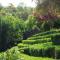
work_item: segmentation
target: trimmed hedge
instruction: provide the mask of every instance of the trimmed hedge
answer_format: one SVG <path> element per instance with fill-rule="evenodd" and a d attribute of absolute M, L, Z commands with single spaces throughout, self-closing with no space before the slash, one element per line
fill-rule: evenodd
<path fill-rule="evenodd" d="M 43 36 L 45 35 L 42 36 L 38 35 L 40 36 L 32 37 L 28 38 L 28 40 L 33 40 L 45 38 L 49 38 L 53 37 L 57 35 L 60 35 L 59 31 L 58 33 L 51 34 L 47 35 Z"/>
<path fill-rule="evenodd" d="M 46 57 L 55 58 L 56 59 L 60 59 L 60 45 L 59 47 L 57 46 L 49 45 L 51 46 L 47 45 L 49 46 L 45 45 L 47 46 L 42 45 L 40 49 L 40 47 L 38 48 L 31 47 L 25 48 L 23 53 L 33 56 Z M 38 45 L 37 44 L 37 46 L 38 46 Z"/>
<path fill-rule="evenodd" d="M 55 57 L 56 59 L 60 59 L 60 44 L 59 46 L 55 46 Z"/>
<path fill-rule="evenodd" d="M 44 32 L 39 33 L 32 36 L 33 37 L 39 36 L 43 36 L 44 34 L 44 36 L 48 34 L 49 35 L 50 34 L 59 33 L 60 31 L 60 29 L 52 29 L 52 30 Z"/>
<path fill-rule="evenodd" d="M 39 56 L 46 57 L 49 56 L 47 57 L 52 57 L 52 53 L 54 52 L 54 45 L 53 47 L 51 42 L 48 43 L 41 44 L 37 44 L 30 46 L 29 47 L 24 49 L 24 53 L 34 56 Z"/>
<path fill-rule="evenodd" d="M 19 49 L 20 48 L 27 47 L 29 45 L 21 43 L 17 45 Z"/>
<path fill-rule="evenodd" d="M 39 34 L 31 37 L 26 40 L 23 40 L 22 42 L 24 47 L 22 47 L 23 52 L 22 50 L 21 52 L 27 54 L 31 56 L 44 57 L 50 57 L 56 59 L 60 59 L 60 29 L 58 30 L 53 31 L 53 33 L 49 33 L 49 32 L 45 35 L 39 35 Z M 19 48 L 21 48 L 20 46 Z M 41 32 L 41 34 L 42 34 L 42 33 Z"/>
<path fill-rule="evenodd" d="M 40 43 L 51 42 L 51 38 L 41 38 L 43 39 L 31 40 L 23 40 L 22 43 L 27 44 L 36 44 Z"/>
<path fill-rule="evenodd" d="M 33 44 L 37 43 L 36 40 L 23 40 L 22 43 L 25 44 Z"/>
<path fill-rule="evenodd" d="M 52 40 L 53 44 L 58 45 L 60 45 L 60 35 L 54 35 L 56 36 L 52 37 Z"/>

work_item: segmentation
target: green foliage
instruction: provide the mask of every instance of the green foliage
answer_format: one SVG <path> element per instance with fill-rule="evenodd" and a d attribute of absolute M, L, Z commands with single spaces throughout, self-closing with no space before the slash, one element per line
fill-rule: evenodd
<path fill-rule="evenodd" d="M 29 31 L 35 28 L 36 26 L 36 18 L 34 16 L 30 15 L 26 21 L 25 24 L 26 31 Z"/>
<path fill-rule="evenodd" d="M 55 46 L 55 58 L 60 59 L 60 44 L 59 46 Z"/>
<path fill-rule="evenodd" d="M 17 45 L 19 48 L 27 47 L 27 44 L 26 44 L 21 43 Z"/>
<path fill-rule="evenodd" d="M 23 40 L 22 43 L 27 44 L 32 44 L 37 43 L 36 40 Z"/>
<path fill-rule="evenodd" d="M 49 60 L 54 60 L 52 58 L 44 57 L 35 57 L 24 54 L 19 51 L 19 48 L 15 47 L 14 47 L 10 49 L 5 52 L 0 53 L 0 60 L 28 60 L 26 59 L 31 60 L 36 60 L 34 59 L 39 60 L 46 60 L 44 59 Z"/>
<path fill-rule="evenodd" d="M 29 44 L 29 47 L 24 49 L 24 53 L 34 56 L 39 56 L 45 57 L 49 56 L 47 57 L 52 57 L 52 54 L 54 50 L 54 47 L 50 44 L 52 43 L 45 43 L 43 44 L 38 44 L 32 45 L 30 46 Z"/>
<path fill-rule="evenodd" d="M 53 44 L 58 45 L 60 45 L 60 35 L 54 35 L 56 36 L 52 37 L 52 40 Z"/>
<path fill-rule="evenodd" d="M 60 28 L 60 18 L 57 18 L 54 22 L 54 28 Z"/>
<path fill-rule="evenodd" d="M 0 53 L 0 60 L 20 60 L 21 58 L 20 57 L 20 53 L 17 48 L 13 48 L 9 50 L 7 50 L 7 51 L 3 53 L 4 52 Z"/>
<path fill-rule="evenodd" d="M 18 44 L 19 51 L 22 53 L 24 53 L 28 55 L 38 57 L 38 56 L 41 57 L 48 57 L 56 59 L 60 59 L 60 46 L 59 42 L 60 43 L 59 39 L 60 40 L 59 36 L 60 38 L 60 29 L 52 29 L 52 30 L 40 33 L 39 33 L 35 35 L 34 35 L 26 40 L 24 40 L 23 39 L 22 44 Z M 58 44 L 59 44 L 59 45 L 58 45 Z"/>
<path fill-rule="evenodd" d="M 41 26 L 41 29 L 44 31 L 49 31 L 51 29 L 51 25 L 52 25 L 50 22 L 46 21 L 47 22 L 43 22 Z"/>
<path fill-rule="evenodd" d="M 55 35 L 60 33 L 60 29 L 52 29 L 49 31 L 43 32 L 36 34 L 29 38 L 27 39 L 29 40 L 33 38 L 38 38 L 39 37 L 40 38 L 41 38 L 49 36 L 50 38 L 51 35 Z M 37 37 L 35 36 L 39 36 Z"/>
<path fill-rule="evenodd" d="M 38 37 L 33 40 L 31 38 L 30 40 L 26 39 L 28 40 L 23 40 L 22 43 L 27 44 L 36 44 L 41 43 L 50 42 L 51 40 L 51 38 L 41 38 L 41 39 Z"/>
<path fill-rule="evenodd" d="M 28 7 L 19 6 L 19 4 L 16 8 L 11 2 L 9 5 L 10 6 L 5 7 L 0 4 L 0 14 L 4 12 L 5 12 L 6 15 L 10 15 L 20 18 L 18 19 L 26 20 L 28 17 L 32 12 L 32 9 L 34 8 Z M 3 15 L 4 15 L 4 14 L 3 13 Z"/>
<path fill-rule="evenodd" d="M 23 21 L 15 17 L 11 16 L 3 16 L 1 17 L 0 18 L 0 48 L 3 49 L 7 48 L 7 46 L 14 45 L 14 43 L 18 41 L 24 39 L 22 37 L 24 29 L 23 31 L 23 23 L 22 25 Z"/>
<path fill-rule="evenodd" d="M 3 53 L 4 52 L 0 53 L 0 60 L 28 60 L 26 59 L 31 60 L 46 60 L 46 58 L 43 59 L 43 57 L 51 57 L 56 59 L 60 59 L 60 29 L 49 30 L 52 28 L 60 28 L 60 18 L 55 19 L 57 16 L 55 18 L 56 13 L 58 16 L 57 11 L 59 11 L 60 9 L 60 8 L 56 8 L 60 6 L 59 2 L 54 0 L 50 2 L 50 0 L 44 0 L 44 2 L 40 4 L 40 2 L 41 1 L 37 0 L 37 10 L 38 8 L 37 13 L 37 15 L 39 15 L 38 18 L 42 17 L 40 18 L 42 18 L 42 20 L 46 18 L 46 20 L 42 21 L 37 21 L 38 19 L 35 19 L 37 18 L 29 14 L 33 13 L 32 12 L 32 8 L 22 7 L 23 6 L 14 7 L 14 5 L 13 4 L 9 4 L 11 5 L 5 8 L 1 6 L 0 7 L 0 50 L 4 50 L 8 47 L 12 47 L 10 46 L 17 44 L 15 43 L 22 42 L 15 47 L 17 48 L 13 48 L 8 50 Z M 35 35 L 34 35 L 31 37 L 25 40 L 21 41 L 23 38 L 24 33 L 28 33 L 33 30 L 33 32 L 35 28 L 36 29 L 40 31 L 43 31 L 41 32 L 43 33 L 39 33 Z M 48 58 L 47 58 L 47 60 L 53 60 Z M 41 16 L 38 14 L 40 14 L 43 15 L 45 16 Z M 58 3 L 57 4 L 57 5 L 54 4 Z M 35 30 L 34 34 L 36 32 Z M 44 31 L 46 31 L 46 32 L 42 32 Z M 32 35 L 31 32 L 30 35 Z M 55 3 L 50 3 L 53 2 Z M 36 57 L 31 57 L 34 56 Z M 23 57 L 22 59 L 20 58 Z M 24 54 L 25 52 L 25 56 Z M 51 8 L 48 8 L 49 7 Z M 47 16 L 48 15 L 50 16 Z M 53 15 L 55 16 L 52 16 Z M 24 20 L 26 21 L 23 21 Z M 55 21 L 52 21 L 53 20 Z M 31 56 L 28 56 L 29 55 Z"/>

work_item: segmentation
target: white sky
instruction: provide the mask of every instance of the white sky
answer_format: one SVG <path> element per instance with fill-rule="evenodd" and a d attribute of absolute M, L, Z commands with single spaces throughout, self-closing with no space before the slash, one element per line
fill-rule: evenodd
<path fill-rule="evenodd" d="M 30 0 L 0 0 L 0 3 L 4 6 L 8 6 L 10 2 L 11 3 L 13 3 L 16 7 L 19 3 L 23 2 L 26 6 L 32 7 L 35 7 L 35 3 Z"/>

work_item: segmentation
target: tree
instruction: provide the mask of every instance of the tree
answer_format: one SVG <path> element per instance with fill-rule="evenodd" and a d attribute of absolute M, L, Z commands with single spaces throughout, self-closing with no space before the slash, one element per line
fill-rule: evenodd
<path fill-rule="evenodd" d="M 3 16 L 0 16 L 0 50 L 2 50 L 6 49 L 6 48 L 11 46 L 18 42 L 19 41 L 20 41 L 24 38 L 22 37 L 23 35 L 23 30 L 24 32 L 23 26 L 24 22 L 21 20 L 13 16 L 8 16 L 10 15 L 6 16 L 7 15 Z"/>
<path fill-rule="evenodd" d="M 56 22 L 57 24 L 58 26 L 60 24 L 58 23 L 57 22 L 58 22 L 58 19 L 60 19 L 60 6 L 59 8 L 60 4 L 60 1 L 58 0 L 34 0 L 32 1 L 36 1 L 37 6 L 36 7 L 35 15 L 33 15 L 37 18 L 39 29 L 41 26 L 41 24 L 43 25 L 46 25 L 46 23 L 44 24 L 44 22 L 49 21 L 48 22 L 47 24 L 49 24 L 50 28 L 51 28 L 55 27 L 53 26 L 56 25 Z M 41 23 L 42 20 L 43 22 L 43 23 Z M 40 22 L 40 25 L 39 23 Z"/>
<path fill-rule="evenodd" d="M 36 0 L 37 4 L 36 8 L 37 10 L 41 10 L 42 7 L 43 12 L 47 12 L 46 13 L 50 12 L 54 14 L 58 13 L 58 12 L 60 9 L 59 5 L 60 7 L 60 1 L 58 0 Z"/>

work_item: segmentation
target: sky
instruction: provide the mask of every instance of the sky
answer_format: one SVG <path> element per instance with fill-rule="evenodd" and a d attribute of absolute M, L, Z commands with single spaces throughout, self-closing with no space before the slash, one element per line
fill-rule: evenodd
<path fill-rule="evenodd" d="M 10 4 L 8 3 L 13 3 L 14 6 L 16 6 L 20 3 L 25 3 L 23 4 L 29 7 L 35 7 L 36 6 L 35 2 L 32 2 L 32 0 L 0 0 L 0 3 L 4 6 L 8 6 Z"/>

